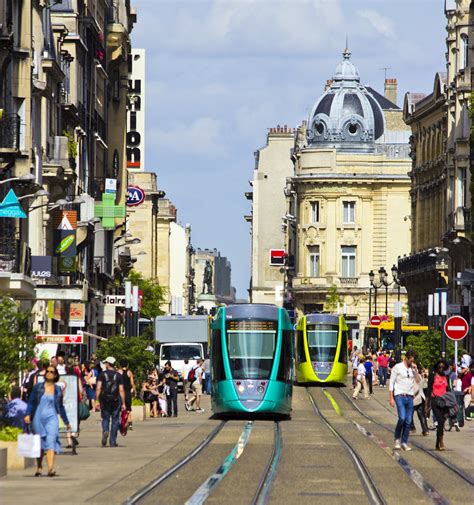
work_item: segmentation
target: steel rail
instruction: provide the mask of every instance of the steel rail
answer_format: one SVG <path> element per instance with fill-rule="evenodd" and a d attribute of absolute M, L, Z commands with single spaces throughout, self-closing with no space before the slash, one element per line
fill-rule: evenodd
<path fill-rule="evenodd" d="M 215 427 L 213 431 L 207 435 L 203 441 L 184 457 L 174 465 L 158 477 L 142 488 L 124 502 L 124 505 L 136 505 L 144 498 L 155 489 L 167 480 L 182 467 L 188 463 L 198 454 L 209 445 L 222 429 L 227 422 L 225 419 L 219 425 Z"/>
<path fill-rule="evenodd" d="M 274 436 L 273 449 L 263 474 L 259 482 L 259 484 L 255 494 L 251 502 L 251 505 L 265 505 L 268 501 L 270 495 L 270 491 L 276 474 L 280 459 L 282 447 L 282 439 L 280 422 L 275 420 L 274 429 Z"/>
<path fill-rule="evenodd" d="M 378 489 L 374 481 L 372 476 L 361 458 L 353 448 L 352 446 L 328 420 L 321 412 L 308 388 L 306 388 L 308 395 L 314 411 L 322 420 L 339 441 L 349 454 L 353 462 L 357 474 L 369 500 L 372 505 L 386 505 L 386 501 Z"/>
<path fill-rule="evenodd" d="M 452 463 L 441 457 L 437 454 L 432 452 L 426 448 L 421 444 L 412 439 L 411 438 L 410 443 L 417 448 L 437 461 L 456 474 L 462 479 L 470 485 L 474 485 L 474 478 L 462 469 Z M 373 423 L 388 431 L 393 434 L 394 430 L 388 427 L 376 420 L 372 417 L 366 414 L 356 405 L 341 387 L 339 390 L 350 404 L 364 417 Z"/>

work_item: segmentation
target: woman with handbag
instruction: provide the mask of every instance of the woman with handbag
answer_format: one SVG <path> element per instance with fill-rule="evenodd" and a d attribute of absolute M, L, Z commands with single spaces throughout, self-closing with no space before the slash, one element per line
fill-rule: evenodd
<path fill-rule="evenodd" d="M 431 396 L 431 407 L 437 423 L 436 436 L 436 442 L 435 449 L 439 451 L 443 451 L 445 450 L 443 438 L 444 436 L 445 414 L 445 409 L 441 399 L 447 392 L 449 387 L 448 379 L 445 373 L 447 366 L 446 362 L 444 360 L 440 360 L 435 364 L 434 369 L 435 373 L 434 373 Z"/>
<path fill-rule="evenodd" d="M 48 466 L 48 476 L 52 477 L 56 476 L 55 465 L 55 454 L 60 452 L 59 429 L 59 424 L 58 415 L 60 415 L 69 432 L 71 429 L 63 403 L 63 396 L 61 387 L 57 383 L 59 379 L 59 374 L 57 370 L 54 366 L 50 365 L 46 370 L 44 382 L 34 386 L 30 396 L 24 420 L 27 425 L 32 424 L 33 432 L 41 436 L 41 454 L 37 461 L 37 470 L 34 476 L 41 476 L 43 459 L 45 452 Z"/>

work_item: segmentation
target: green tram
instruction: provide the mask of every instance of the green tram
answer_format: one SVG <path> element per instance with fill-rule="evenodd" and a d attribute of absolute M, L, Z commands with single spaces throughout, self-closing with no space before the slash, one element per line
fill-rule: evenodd
<path fill-rule="evenodd" d="M 344 383 L 346 378 L 348 357 L 348 327 L 342 315 L 320 314 L 308 314 L 299 319 L 296 328 L 296 381 L 301 384 L 316 383 Z"/>
<path fill-rule="evenodd" d="M 293 378 L 293 328 L 286 310 L 270 304 L 240 304 L 220 308 L 211 325 L 210 355 L 212 384 L 211 400 L 213 412 L 218 415 L 233 414 L 272 414 L 286 416 L 290 416 Z"/>

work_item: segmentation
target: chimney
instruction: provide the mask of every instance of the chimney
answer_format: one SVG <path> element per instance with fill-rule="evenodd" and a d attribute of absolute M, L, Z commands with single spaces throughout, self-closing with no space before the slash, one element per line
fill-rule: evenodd
<path fill-rule="evenodd" d="M 386 98 L 393 103 L 397 105 L 397 79 L 393 78 L 386 78 L 385 80 L 384 93 L 385 98 Z"/>

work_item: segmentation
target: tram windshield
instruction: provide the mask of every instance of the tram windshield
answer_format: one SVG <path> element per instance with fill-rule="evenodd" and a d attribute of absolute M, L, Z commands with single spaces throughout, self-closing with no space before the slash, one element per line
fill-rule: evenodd
<path fill-rule="evenodd" d="M 272 368 L 276 342 L 276 335 L 277 323 L 272 321 L 230 321 L 227 326 L 227 334 L 228 352 L 233 379 L 269 379 Z"/>
<path fill-rule="evenodd" d="M 334 362 L 338 340 L 339 326 L 330 324 L 307 324 L 307 335 L 309 352 L 311 361 L 326 362 Z"/>

